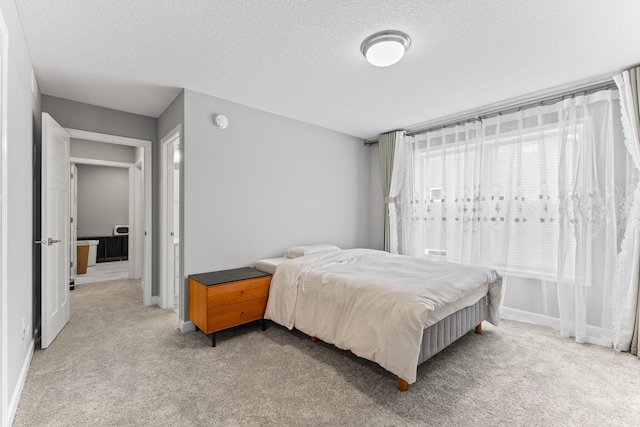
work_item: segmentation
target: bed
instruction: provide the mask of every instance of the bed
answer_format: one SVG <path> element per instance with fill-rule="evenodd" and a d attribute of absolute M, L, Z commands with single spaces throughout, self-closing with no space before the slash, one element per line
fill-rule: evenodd
<path fill-rule="evenodd" d="M 256 268 L 273 274 L 265 317 L 289 329 L 295 328 L 311 336 L 312 340 L 320 339 L 378 364 L 398 377 L 398 388 L 404 392 L 416 379 L 418 365 L 425 361 L 474 328 L 480 334 L 482 321 L 487 320 L 498 326 L 500 316 L 499 309 L 502 291 L 502 278 L 492 269 L 410 257 L 370 249 L 330 250 L 307 250 L 286 252 L 285 257 L 262 260 L 256 264 Z"/>

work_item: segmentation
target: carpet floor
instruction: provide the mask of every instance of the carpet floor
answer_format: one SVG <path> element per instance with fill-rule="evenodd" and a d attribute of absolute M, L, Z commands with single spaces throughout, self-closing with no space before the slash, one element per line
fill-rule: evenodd
<path fill-rule="evenodd" d="M 559 338 L 555 330 L 506 320 L 497 328 L 485 323 L 482 336 L 471 332 L 419 367 L 417 382 L 405 393 L 396 391 L 396 377 L 376 365 L 322 342 L 314 344 L 304 334 L 269 323 L 266 331 L 261 332 L 259 322 L 218 333 L 217 348 L 211 348 L 209 339 L 201 332 L 180 333 L 175 311 L 142 306 L 142 291 L 138 281 L 122 280 L 77 286 L 71 294 L 71 320 L 48 349 L 35 351 L 15 420 L 14 426 L 369 426 L 591 426 L 637 425 L 640 416 L 640 359 L 629 354 Z"/>

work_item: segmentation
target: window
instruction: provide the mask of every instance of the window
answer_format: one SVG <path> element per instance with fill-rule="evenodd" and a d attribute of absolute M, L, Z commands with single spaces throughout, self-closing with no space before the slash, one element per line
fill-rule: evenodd
<path fill-rule="evenodd" d="M 555 275 L 557 271 L 559 229 L 560 225 L 559 210 L 558 176 L 560 167 L 560 130 L 556 127 L 538 133 L 530 133 L 519 136 L 506 136 L 497 138 L 489 147 L 493 152 L 491 179 L 492 185 L 496 194 L 491 219 L 495 225 L 492 237 L 494 241 L 493 266 L 533 274 L 537 273 Z M 568 181 L 573 175 L 573 167 L 572 156 L 563 157 L 565 178 Z M 566 135 L 566 151 L 572 152 L 575 135 Z M 568 252 L 567 266 L 572 272 L 575 259 L 573 250 Z"/>
<path fill-rule="evenodd" d="M 611 220 L 608 205 L 623 206 L 618 196 L 626 192 L 616 190 L 616 201 L 610 188 L 595 170 L 606 167 L 605 154 L 596 154 L 598 133 L 608 131 L 594 127 L 591 116 L 604 114 L 596 103 L 566 109 L 562 104 L 513 113 L 417 136 L 414 142 L 413 228 L 418 237 L 418 255 L 445 258 L 453 262 L 476 263 L 491 266 L 503 272 L 526 277 L 557 277 L 560 267 L 564 278 L 571 280 L 582 276 L 576 262 L 579 250 L 575 236 L 584 232 L 593 235 L 601 232 L 606 222 Z M 580 227 L 580 233 L 573 232 Z"/>

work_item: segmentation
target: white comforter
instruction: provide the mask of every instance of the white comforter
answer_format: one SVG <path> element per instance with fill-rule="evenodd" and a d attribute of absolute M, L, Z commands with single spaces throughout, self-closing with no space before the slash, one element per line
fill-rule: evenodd
<path fill-rule="evenodd" d="M 491 323 L 497 325 L 500 317 L 499 308 L 501 297 L 501 277 L 492 269 L 390 254 L 385 252 L 365 249 L 353 249 L 320 254 L 303 256 L 279 265 L 272 279 L 265 317 L 290 329 L 294 327 L 305 333 L 377 363 L 389 371 L 411 383 L 415 382 L 423 330 L 430 313 L 469 294 L 479 287 L 489 285 Z"/>

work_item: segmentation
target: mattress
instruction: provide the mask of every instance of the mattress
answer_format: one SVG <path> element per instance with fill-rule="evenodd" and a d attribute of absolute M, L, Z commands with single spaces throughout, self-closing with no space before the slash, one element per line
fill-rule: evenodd
<path fill-rule="evenodd" d="M 256 264 L 255 268 L 259 270 L 273 275 L 275 273 L 277 266 L 283 262 L 292 260 L 291 258 L 279 257 L 280 258 L 275 258 L 259 260 Z"/>
<path fill-rule="evenodd" d="M 471 293 L 452 303 L 438 309 L 430 313 L 428 318 L 425 324 L 425 328 L 427 328 L 452 314 L 457 311 L 475 304 L 479 299 L 485 296 L 488 292 L 488 285 L 484 285 Z M 271 274 L 275 274 L 276 268 L 283 262 L 292 260 L 291 258 L 283 257 L 277 257 L 279 258 L 274 258 L 259 260 L 256 264 L 255 268 L 261 271 Z"/>
<path fill-rule="evenodd" d="M 451 315 L 467 307 L 472 306 L 477 303 L 480 299 L 484 298 L 488 292 L 488 284 L 486 284 L 467 295 L 455 301 L 437 309 L 430 313 L 425 324 L 425 329 L 433 325 Z"/>

